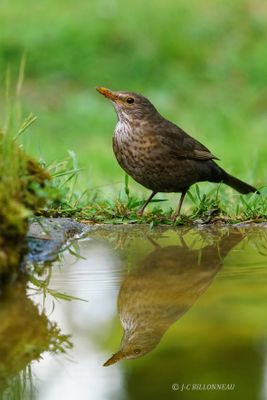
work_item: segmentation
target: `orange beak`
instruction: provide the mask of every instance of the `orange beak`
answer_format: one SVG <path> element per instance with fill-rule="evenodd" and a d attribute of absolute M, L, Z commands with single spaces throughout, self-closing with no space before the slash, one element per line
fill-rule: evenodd
<path fill-rule="evenodd" d="M 122 351 L 119 351 L 116 353 L 103 364 L 103 366 L 109 366 L 119 361 L 124 358 L 124 355 Z"/>
<path fill-rule="evenodd" d="M 110 90 L 106 88 L 101 87 L 97 87 L 96 89 L 98 92 L 106 97 L 111 100 L 114 101 L 119 99 L 118 95 L 117 95 L 113 92 Z"/>

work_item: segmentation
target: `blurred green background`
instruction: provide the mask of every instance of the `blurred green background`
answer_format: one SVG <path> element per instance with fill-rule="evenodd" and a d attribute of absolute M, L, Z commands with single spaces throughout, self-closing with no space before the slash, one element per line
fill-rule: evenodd
<path fill-rule="evenodd" d="M 114 158 L 111 145 L 111 138 L 116 119 L 113 107 L 94 90 L 96 86 L 106 86 L 115 90 L 130 90 L 140 92 L 149 97 L 164 116 L 172 120 L 202 142 L 222 160 L 221 165 L 231 172 L 255 185 L 264 185 L 267 177 L 266 168 L 267 146 L 266 134 L 267 120 L 267 50 L 267 2 L 263 0 L 234 0 L 230 2 L 222 0 L 154 0 L 127 2 L 123 0 L 49 0 L 37 2 L 33 0 L 1 0 L 0 15 L 0 49 L 1 97 L 4 91 L 4 75 L 8 64 L 15 78 L 18 73 L 18 67 L 24 51 L 28 57 L 22 99 L 25 114 L 32 112 L 39 118 L 23 140 L 27 150 L 49 162 L 65 158 L 69 149 L 74 151 L 83 170 L 80 175 L 80 187 L 84 189 L 103 185 L 103 193 L 111 189 L 114 193 L 123 187 L 124 174 Z M 136 192 L 143 191 L 139 185 L 130 183 Z"/>

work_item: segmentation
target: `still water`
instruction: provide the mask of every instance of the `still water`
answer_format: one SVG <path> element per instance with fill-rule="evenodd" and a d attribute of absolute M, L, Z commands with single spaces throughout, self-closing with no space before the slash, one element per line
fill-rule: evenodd
<path fill-rule="evenodd" d="M 259 227 L 153 228 L 127 227 L 101 228 L 93 231 L 66 250 L 52 266 L 30 266 L 30 282 L 22 281 L 10 286 L 2 297 L 0 305 L 0 399 L 43 400 L 73 399 L 78 400 L 196 399 L 267 399 L 267 228 Z"/>

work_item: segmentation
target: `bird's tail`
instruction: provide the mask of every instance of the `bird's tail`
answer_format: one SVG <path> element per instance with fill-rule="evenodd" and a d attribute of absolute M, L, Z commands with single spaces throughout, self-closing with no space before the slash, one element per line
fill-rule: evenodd
<path fill-rule="evenodd" d="M 231 175 L 224 171 L 223 182 L 224 183 L 233 188 L 239 192 L 243 194 L 247 194 L 253 192 L 259 193 L 259 191 L 257 189 L 250 185 L 246 183 Z"/>

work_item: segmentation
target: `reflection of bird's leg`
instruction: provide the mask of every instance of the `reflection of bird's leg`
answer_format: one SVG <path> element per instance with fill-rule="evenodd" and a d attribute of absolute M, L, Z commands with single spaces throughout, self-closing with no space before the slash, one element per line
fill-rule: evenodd
<path fill-rule="evenodd" d="M 176 212 L 173 214 L 172 219 L 174 221 L 176 221 L 177 218 L 180 214 L 181 209 L 183 202 L 185 196 L 188 189 L 187 187 L 181 194 L 181 195 L 178 205 Z"/>
<path fill-rule="evenodd" d="M 177 235 L 178 240 L 181 242 L 179 245 L 180 246 L 184 248 L 188 248 L 188 246 L 184 238 L 188 232 L 192 231 L 192 227 L 184 227 L 182 228 L 184 229 L 175 231 Z"/>
<path fill-rule="evenodd" d="M 142 207 L 138 210 L 137 214 L 138 216 L 142 216 L 145 209 L 148 204 L 157 193 L 158 192 L 155 192 L 153 191 L 147 200 Z"/>
<path fill-rule="evenodd" d="M 188 248 L 188 247 L 185 241 L 183 236 L 181 235 L 180 234 L 179 238 L 181 242 L 182 247 L 184 248 Z"/>
<path fill-rule="evenodd" d="M 161 247 L 155 240 L 150 237 L 151 236 L 146 235 L 147 240 L 154 246 L 157 248 L 161 248 Z"/>

